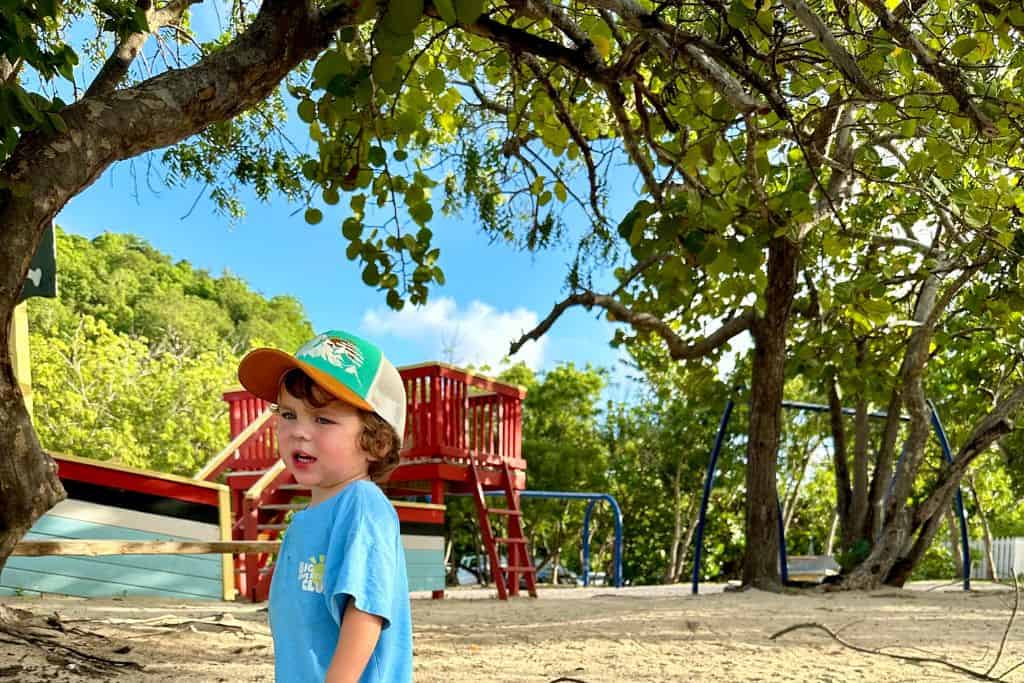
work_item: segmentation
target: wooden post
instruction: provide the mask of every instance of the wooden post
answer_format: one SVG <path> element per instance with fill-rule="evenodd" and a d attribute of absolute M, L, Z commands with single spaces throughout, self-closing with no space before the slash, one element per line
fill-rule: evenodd
<path fill-rule="evenodd" d="M 27 303 L 23 301 L 16 306 L 12 318 L 10 339 L 11 361 L 15 376 L 24 399 L 25 407 L 31 419 L 33 415 L 33 403 L 29 346 L 29 336 L 27 310 Z"/>
<path fill-rule="evenodd" d="M 431 504 L 443 505 L 445 497 L 445 483 L 442 479 L 438 478 L 431 481 Z M 432 591 L 432 599 L 443 599 L 445 596 L 445 589 Z"/>

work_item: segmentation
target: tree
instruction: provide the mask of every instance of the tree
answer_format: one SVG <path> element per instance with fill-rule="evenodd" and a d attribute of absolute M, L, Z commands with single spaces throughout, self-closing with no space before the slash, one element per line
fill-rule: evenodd
<path fill-rule="evenodd" d="M 846 254 L 905 246 L 911 256 L 891 259 L 918 302 L 897 398 L 912 415 L 910 439 L 916 449 L 928 427 L 919 391 L 937 308 L 988 264 L 1010 265 L 1010 238 L 1018 224 L 1022 11 L 1010 0 L 907 0 L 892 6 L 879 0 L 748 0 L 647 4 L 632 0 L 524 1 L 492 6 L 480 0 L 315 3 L 266 0 L 254 15 L 238 0 L 226 36 L 191 49 L 182 17 L 194 0 L 97 3 L 112 49 L 91 83 L 72 104 L 24 90 L 22 72 L 70 80 L 75 57 L 60 32 L 95 7 L 85 1 L 62 7 L 40 0 L 23 4 L 0 27 L 2 96 L 7 103 L 0 187 L 0 318 L 7 321 L 41 230 L 62 206 L 112 163 L 203 134 L 167 157 L 176 178 L 205 177 L 224 211 L 238 210 L 229 190 L 237 182 L 307 200 L 307 221 L 319 223 L 344 192 L 352 195 L 342 229 L 368 286 L 379 288 L 391 306 L 421 303 L 444 276 L 431 243 L 432 188 L 441 187 L 444 210 L 474 209 L 484 229 L 530 248 L 543 248 L 569 235 L 567 221 L 580 218 L 579 257 L 568 275 L 569 294 L 526 339 L 539 337 L 569 306 L 597 307 L 641 337 L 659 336 L 676 362 L 715 354 L 746 330 L 754 339 L 747 461 L 747 508 L 744 584 L 777 587 L 775 479 L 782 393 L 794 311 L 825 285 L 805 280 L 810 268 L 824 279 Z M 59 497 L 59 485 L 38 449 L 7 364 L 0 373 L 0 450 L 0 482 L 13 497 L 0 523 L 0 562 L 29 523 Z M 950 224 L 940 257 L 902 244 L 904 226 L 882 218 L 884 207 L 932 207 Z M 263 144 L 284 102 L 279 86 L 293 72 L 290 92 L 317 148 L 316 159 Z M 121 87 L 151 32 L 186 43 L 181 67 Z M 637 180 L 638 201 L 622 216 L 608 174 L 625 163 Z M 1013 401 L 991 411 L 964 456 L 1002 432 Z M 594 289 L 593 271 L 622 255 L 618 286 L 607 292 Z M 879 551 L 891 565 L 901 553 L 894 541 Z M 905 499 L 890 518 L 896 540 Z M 956 465 L 940 487 L 944 492 L 962 473 Z M 315 187 L 326 209 L 312 206 Z M 614 189 L 630 181 L 618 170 Z"/>

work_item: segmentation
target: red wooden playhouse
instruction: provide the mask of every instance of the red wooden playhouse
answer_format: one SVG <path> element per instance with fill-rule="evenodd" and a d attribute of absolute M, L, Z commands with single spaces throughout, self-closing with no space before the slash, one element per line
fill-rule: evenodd
<path fill-rule="evenodd" d="M 521 578 L 531 596 L 536 596 L 536 574 L 523 531 L 519 494 L 526 486 L 526 462 L 522 455 L 522 403 L 526 390 L 440 363 L 431 363 L 399 369 L 407 394 L 407 424 L 400 464 L 384 487 L 399 513 L 408 562 L 421 549 L 431 548 L 430 565 L 433 597 L 443 597 L 443 528 L 446 493 L 468 494 L 474 499 L 483 538 L 499 599 L 518 594 Z M 278 459 L 269 405 L 245 391 L 230 391 L 223 396 L 230 406 L 231 443 L 195 477 L 209 481 L 223 477 L 231 490 L 232 536 L 237 540 L 274 540 L 279 538 L 289 511 L 303 508 L 308 491 L 296 483 Z M 274 562 L 270 554 L 249 554 L 234 557 L 235 581 L 239 594 L 257 602 L 267 599 Z M 487 491 L 504 494 L 505 507 L 487 507 Z M 429 498 L 429 503 L 408 501 L 412 498 Z M 416 589 L 410 572 L 411 589 Z"/>

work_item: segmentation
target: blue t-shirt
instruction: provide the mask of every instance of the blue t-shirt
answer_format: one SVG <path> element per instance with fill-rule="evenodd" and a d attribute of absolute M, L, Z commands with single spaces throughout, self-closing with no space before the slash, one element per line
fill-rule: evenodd
<path fill-rule="evenodd" d="M 341 622 L 349 600 L 354 600 L 356 609 L 382 617 L 382 632 L 360 682 L 404 683 L 412 679 L 412 639 L 408 581 L 398 518 L 393 506 L 374 482 L 355 481 L 321 504 L 296 513 L 288 527 L 275 568 L 270 591 L 269 616 L 275 650 L 275 674 L 277 683 L 322 683 L 337 646 Z"/>

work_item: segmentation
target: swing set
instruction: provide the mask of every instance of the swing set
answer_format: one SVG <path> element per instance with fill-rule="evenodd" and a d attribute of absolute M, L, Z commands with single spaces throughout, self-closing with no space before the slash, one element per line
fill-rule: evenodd
<path fill-rule="evenodd" d="M 714 482 L 718 459 L 735 402 L 730 397 L 723 412 L 714 444 L 709 459 L 695 536 L 695 550 L 692 577 L 692 594 L 699 594 L 699 581 L 702 563 L 703 540 L 710 497 Z M 970 591 L 970 572 L 971 564 L 968 534 L 961 490 L 958 486 L 954 501 L 954 507 L 959 519 L 960 529 L 963 575 L 963 590 Z M 948 439 L 934 404 L 929 398 L 927 402 L 930 412 L 932 428 L 938 439 L 945 462 L 952 465 L 953 459 Z M 785 585 L 789 580 L 786 541 L 780 503 L 776 494 L 776 504 L 779 510 L 778 519 L 780 569 L 781 579 Z M 783 408 L 806 412 L 828 413 L 831 409 L 825 405 L 800 402 L 782 401 Z M 889 416 L 884 412 L 871 412 L 868 416 L 873 419 L 885 419 Z M 847 415 L 856 414 L 853 409 L 843 407 L 842 412 Z M 901 416 L 900 421 L 909 421 L 909 417 Z M 887 495 L 891 495 L 892 485 L 891 481 Z M 902 452 L 898 463 L 902 461 Z"/>

